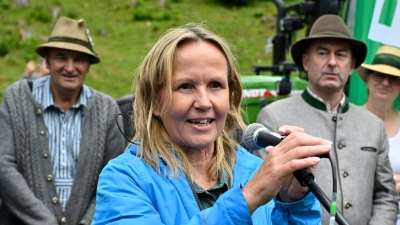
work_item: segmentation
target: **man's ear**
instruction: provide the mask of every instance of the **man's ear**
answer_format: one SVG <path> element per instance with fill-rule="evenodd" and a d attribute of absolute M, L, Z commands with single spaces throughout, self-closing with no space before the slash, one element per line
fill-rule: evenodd
<path fill-rule="evenodd" d="M 45 59 L 46 63 L 45 61 L 46 65 L 46 66 L 49 70 L 50 68 L 50 64 L 49 55 L 46 55 Z"/>
<path fill-rule="evenodd" d="M 308 71 L 308 64 L 309 56 L 307 54 L 303 54 L 302 57 L 302 64 L 305 71 Z"/>

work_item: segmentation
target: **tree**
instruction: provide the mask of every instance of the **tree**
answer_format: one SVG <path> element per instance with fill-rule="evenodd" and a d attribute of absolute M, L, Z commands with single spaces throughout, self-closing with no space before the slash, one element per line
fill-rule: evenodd
<path fill-rule="evenodd" d="M 159 3 L 160 8 L 166 8 L 167 4 L 167 0 L 160 0 L 160 5 Z"/>
<path fill-rule="evenodd" d="M 24 7 L 28 7 L 29 5 L 29 0 L 13 0 L 13 2 L 14 6 L 22 8 Z"/>
<path fill-rule="evenodd" d="M 130 8 L 131 10 L 134 9 L 137 3 L 137 1 L 135 0 L 131 0 L 130 3 Z"/>

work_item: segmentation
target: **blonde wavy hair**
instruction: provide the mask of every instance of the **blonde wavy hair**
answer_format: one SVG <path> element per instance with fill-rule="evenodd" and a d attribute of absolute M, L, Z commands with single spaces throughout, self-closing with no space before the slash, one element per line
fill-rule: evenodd
<path fill-rule="evenodd" d="M 164 163 L 169 166 L 171 172 L 170 179 L 174 176 L 178 176 L 179 172 L 183 172 L 190 180 L 193 180 L 194 174 L 194 170 L 183 151 L 174 142 L 167 133 L 162 122 L 153 113 L 159 91 L 164 88 L 165 92 L 165 101 L 163 102 L 162 109 L 169 107 L 172 96 L 172 78 L 177 52 L 180 46 L 185 43 L 205 41 L 214 45 L 224 54 L 227 62 L 228 71 L 229 101 L 229 108 L 223 132 L 215 141 L 214 154 L 208 170 L 208 174 L 210 178 L 214 179 L 218 178 L 219 172 L 226 171 L 229 177 L 230 183 L 232 182 L 232 172 L 236 154 L 235 155 L 236 142 L 231 138 L 236 128 L 245 126 L 241 116 L 241 110 L 240 105 L 242 94 L 242 87 L 239 75 L 235 67 L 236 60 L 224 39 L 198 24 L 189 24 L 184 26 L 170 29 L 163 35 L 158 40 L 148 53 L 136 72 L 134 88 L 135 92 L 134 111 L 133 118 L 136 131 L 132 141 L 140 141 L 140 147 L 137 155 L 142 158 L 149 165 L 160 173 L 160 165 L 159 156 L 161 156 Z"/>

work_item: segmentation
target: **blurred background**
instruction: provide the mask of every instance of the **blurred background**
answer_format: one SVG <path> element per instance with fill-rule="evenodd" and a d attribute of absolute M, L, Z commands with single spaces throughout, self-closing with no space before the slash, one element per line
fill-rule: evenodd
<path fill-rule="evenodd" d="M 20 79 L 26 64 L 30 59 L 39 64 L 39 58 L 35 51 L 36 47 L 46 41 L 56 20 L 61 16 L 85 20 L 94 43 L 94 48 L 101 60 L 100 64 L 92 66 L 85 83 L 116 98 L 123 96 L 132 92 L 132 77 L 135 70 L 149 49 L 166 29 L 192 22 L 205 23 L 211 30 L 225 38 L 231 45 L 238 60 L 239 72 L 243 75 L 252 74 L 252 64 L 271 64 L 272 56 L 268 48 L 267 39 L 273 37 L 275 33 L 276 15 L 276 5 L 270 0 L 111 0 L 0 0 L 0 101 L 7 86 Z M 289 4 L 295 1 L 284 1 Z"/>

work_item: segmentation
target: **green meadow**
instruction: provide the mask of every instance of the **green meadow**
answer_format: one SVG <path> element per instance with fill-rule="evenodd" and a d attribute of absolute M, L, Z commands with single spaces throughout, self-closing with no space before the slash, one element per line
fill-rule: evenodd
<path fill-rule="evenodd" d="M 243 75 L 253 74 L 252 65 L 270 65 L 272 61 L 272 54 L 265 51 L 266 40 L 273 37 L 275 33 L 276 17 L 276 8 L 271 0 L 257 1 L 249 6 L 241 7 L 225 7 L 208 0 L 183 0 L 167 1 L 167 8 L 160 8 L 158 0 L 147 0 L 138 1 L 135 7 L 131 7 L 131 0 L 89 0 L 85 1 L 69 0 L 31 0 L 28 7 L 15 7 L 10 0 L 0 0 L 0 99 L 2 99 L 5 89 L 12 83 L 19 80 L 26 63 L 30 60 L 39 61 L 39 57 L 35 52 L 35 48 L 46 40 L 50 34 L 54 22 L 53 13 L 59 10 L 58 16 L 65 16 L 77 19 L 83 18 L 86 22 L 94 43 L 94 48 L 101 60 L 100 64 L 91 66 L 90 71 L 84 83 L 117 98 L 132 92 L 132 80 L 135 71 L 149 49 L 155 42 L 159 36 L 169 28 L 183 25 L 192 22 L 204 24 L 213 31 L 226 39 L 231 46 L 237 58 L 239 72 Z M 27 37 L 22 41 L 21 34 Z"/>

